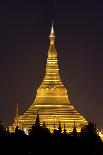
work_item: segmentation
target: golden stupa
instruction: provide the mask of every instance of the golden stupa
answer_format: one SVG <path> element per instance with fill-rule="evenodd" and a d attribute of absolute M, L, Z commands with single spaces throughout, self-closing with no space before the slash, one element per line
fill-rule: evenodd
<path fill-rule="evenodd" d="M 65 124 L 66 131 L 71 132 L 72 131 L 74 126 L 74 121 L 78 132 L 79 131 L 80 131 L 82 126 L 83 126 L 88 123 L 87 122 L 83 116 L 78 113 L 78 112 L 70 102 L 68 98 L 67 90 L 63 84 L 60 78 L 58 64 L 57 56 L 57 52 L 55 46 L 55 36 L 53 27 L 53 23 L 52 25 L 51 32 L 49 38 L 50 36 L 50 46 L 49 46 L 47 62 L 46 67 L 46 72 L 43 80 L 40 86 L 37 90 L 36 98 L 35 98 L 34 102 L 30 107 L 24 114 L 19 117 L 19 121 L 18 122 L 19 128 L 29 130 L 35 122 L 35 120 L 38 112 L 39 114 L 39 116 L 41 125 L 45 122 L 47 126 L 50 130 L 52 132 L 54 128 L 54 124 L 57 129 L 60 122 L 61 124 L 62 129 L 63 128 Z"/>

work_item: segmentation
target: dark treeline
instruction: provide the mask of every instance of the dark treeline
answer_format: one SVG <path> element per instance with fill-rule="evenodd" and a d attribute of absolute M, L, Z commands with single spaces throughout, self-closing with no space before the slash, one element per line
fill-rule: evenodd
<path fill-rule="evenodd" d="M 10 133 L 9 130 L 5 130 L 5 129 L 1 124 L 0 127 L 0 155 L 5 155 L 3 154 L 9 155 L 7 154 L 13 155 L 17 155 L 15 154 L 22 155 L 28 155 L 43 154 L 47 155 L 51 154 L 53 155 L 57 154 L 57 155 L 61 154 L 66 155 L 64 154 L 71 155 L 102 155 L 103 151 L 103 143 L 100 138 L 97 134 L 95 125 L 93 123 L 89 123 L 89 124 L 82 128 L 80 133 L 77 133 L 75 125 L 72 133 L 67 133 L 64 125 L 64 129 L 62 129 L 60 123 L 59 122 L 58 131 L 54 126 L 54 130 L 52 134 L 46 126 L 45 121 L 41 127 L 40 123 L 38 114 L 35 122 L 33 127 L 32 125 L 32 129 L 29 130 L 29 135 L 26 135 L 23 131 L 19 130 L 18 126 L 16 127 L 15 132 L 16 133 Z"/>

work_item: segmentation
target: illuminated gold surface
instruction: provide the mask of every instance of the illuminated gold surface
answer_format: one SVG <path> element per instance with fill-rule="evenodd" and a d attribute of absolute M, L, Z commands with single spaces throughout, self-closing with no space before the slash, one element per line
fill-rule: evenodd
<path fill-rule="evenodd" d="M 101 130 L 96 133 L 100 136 L 100 137 L 103 142 L 103 130 Z"/>
<path fill-rule="evenodd" d="M 40 86 L 37 90 L 37 92 L 36 97 L 34 102 L 31 106 L 24 114 L 20 116 L 19 121 L 19 127 L 22 129 L 26 127 L 28 131 L 28 129 L 34 124 L 37 113 L 39 112 L 39 115 L 41 124 L 43 124 L 44 120 L 46 122 L 47 126 L 50 130 L 52 132 L 54 128 L 54 124 L 55 124 L 55 128 L 58 128 L 59 122 L 61 123 L 61 127 L 63 128 L 65 124 L 65 126 L 67 131 L 72 131 L 74 126 L 74 121 L 78 131 L 80 131 L 82 125 L 88 124 L 84 117 L 77 112 L 77 111 L 70 102 L 68 98 L 67 91 L 62 82 L 60 78 L 58 65 L 57 54 L 57 53 L 54 42 L 55 42 L 55 36 L 53 28 L 53 25 L 52 25 L 50 37 L 50 46 L 49 46 L 47 62 L 46 67 L 46 72 L 43 80 Z"/>

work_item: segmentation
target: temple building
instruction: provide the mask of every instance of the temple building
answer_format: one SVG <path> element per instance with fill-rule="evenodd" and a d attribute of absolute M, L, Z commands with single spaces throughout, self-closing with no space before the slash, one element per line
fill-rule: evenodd
<path fill-rule="evenodd" d="M 88 123 L 87 122 L 83 116 L 79 113 L 69 100 L 67 90 L 63 84 L 60 77 L 58 64 L 57 53 L 55 46 L 55 35 L 53 27 L 53 23 L 51 29 L 51 30 L 49 38 L 50 38 L 50 44 L 48 52 L 47 62 L 46 66 L 46 70 L 44 78 L 40 86 L 37 90 L 36 98 L 35 98 L 34 102 L 30 107 L 24 114 L 19 117 L 19 121 L 17 116 L 17 122 L 19 126 L 20 130 L 21 129 L 27 128 L 25 129 L 28 130 L 34 125 L 37 114 L 38 112 L 39 116 L 41 125 L 45 122 L 47 126 L 50 130 L 52 132 L 54 128 L 54 124 L 57 129 L 60 123 L 62 128 L 65 126 L 66 130 L 69 132 L 71 132 L 72 131 L 74 126 L 74 121 L 78 132 L 79 131 L 80 131 L 82 126 L 86 125 Z"/>

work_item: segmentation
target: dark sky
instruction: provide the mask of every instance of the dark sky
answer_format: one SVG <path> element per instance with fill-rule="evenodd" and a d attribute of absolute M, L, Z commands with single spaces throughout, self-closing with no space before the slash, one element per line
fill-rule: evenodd
<path fill-rule="evenodd" d="M 79 112 L 85 116 L 87 120 L 92 121 L 96 123 L 98 128 L 103 128 L 103 60 L 103 2 L 92 0 L 50 0 L 35 0 L 27 1 L 17 0 L 7 1 L 3 0 L 5 1 L 0 2 L 0 118 L 3 123 L 6 126 L 11 124 L 13 120 L 15 114 L 16 104 L 19 103 L 20 114 L 26 111 L 33 102 L 35 98 L 36 91 L 38 87 L 41 83 L 45 70 L 46 61 L 49 44 L 49 37 L 52 19 L 54 19 L 54 25 L 56 37 L 56 48 L 58 52 L 59 65 L 61 77 L 68 91 L 69 97 L 71 102 L 76 108 Z"/>

